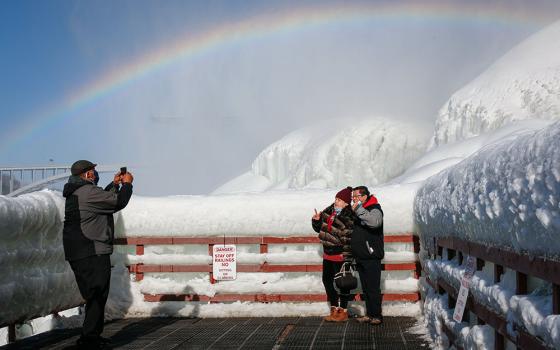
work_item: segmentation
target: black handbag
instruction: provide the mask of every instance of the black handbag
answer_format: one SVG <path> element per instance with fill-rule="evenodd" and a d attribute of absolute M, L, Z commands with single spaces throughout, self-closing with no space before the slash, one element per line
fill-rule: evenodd
<path fill-rule="evenodd" d="M 357 279 L 354 275 L 354 270 L 350 262 L 344 262 L 339 272 L 335 274 L 334 280 L 337 287 L 342 291 L 349 291 L 357 288 L 358 283 Z"/>

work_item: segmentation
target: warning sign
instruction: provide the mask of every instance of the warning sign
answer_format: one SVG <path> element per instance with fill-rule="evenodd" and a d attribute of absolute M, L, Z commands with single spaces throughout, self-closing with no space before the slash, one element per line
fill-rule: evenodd
<path fill-rule="evenodd" d="M 469 287 L 473 276 L 476 270 L 477 265 L 476 258 L 472 256 L 467 256 L 465 273 L 462 278 L 460 290 L 458 295 L 454 312 L 453 319 L 457 322 L 461 322 L 464 312 L 469 292 Z"/>
<path fill-rule="evenodd" d="M 216 280 L 236 280 L 236 263 L 237 259 L 236 252 L 236 245 L 213 245 L 213 278 Z"/>

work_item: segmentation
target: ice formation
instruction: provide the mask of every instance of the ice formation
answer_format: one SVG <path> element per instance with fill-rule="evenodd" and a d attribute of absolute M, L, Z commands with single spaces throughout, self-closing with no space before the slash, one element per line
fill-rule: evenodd
<path fill-rule="evenodd" d="M 499 128 L 515 120 L 534 119 L 555 120 L 560 118 L 560 21 L 533 35 L 518 45 L 496 62 L 485 72 L 454 94 L 441 109 L 436 121 L 434 137 L 431 142 L 431 148 L 482 134 Z"/>

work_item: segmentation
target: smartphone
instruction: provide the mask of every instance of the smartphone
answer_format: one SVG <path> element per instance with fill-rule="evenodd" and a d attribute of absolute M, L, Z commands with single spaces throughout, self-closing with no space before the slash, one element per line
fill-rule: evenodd
<path fill-rule="evenodd" d="M 127 173 L 127 167 L 121 167 L 120 170 L 120 174 L 123 175 Z"/>

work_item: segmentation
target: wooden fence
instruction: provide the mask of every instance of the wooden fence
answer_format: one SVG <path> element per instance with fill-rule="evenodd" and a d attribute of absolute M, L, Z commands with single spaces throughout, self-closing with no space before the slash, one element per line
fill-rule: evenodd
<path fill-rule="evenodd" d="M 477 258 L 477 270 L 481 270 L 487 262 L 494 263 L 494 282 L 499 283 L 504 272 L 504 268 L 516 271 L 516 295 L 528 294 L 528 276 L 537 277 L 552 284 L 553 296 L 553 314 L 560 314 L 560 262 L 552 260 L 520 254 L 500 248 L 490 247 L 453 237 L 436 238 L 434 243 L 436 258 L 443 258 L 443 250 L 447 249 L 447 260 L 457 258 L 462 264 L 463 256 L 469 255 Z M 540 338 L 530 334 L 520 325 L 514 324 L 515 335 L 508 333 L 506 315 L 500 314 L 492 310 L 469 294 L 463 320 L 468 321 L 469 311 L 476 315 L 478 324 L 491 326 L 494 330 L 495 336 L 494 350 L 505 350 L 505 338 L 520 348 L 535 350 L 548 348 Z M 433 280 L 427 279 L 428 283 L 440 294 L 447 293 L 448 297 L 449 308 L 454 308 L 457 298 L 458 290 L 442 279 Z M 441 321 L 444 332 L 452 343 L 456 343 L 456 335 Z M 460 285 L 459 280 L 456 285 Z"/>
<path fill-rule="evenodd" d="M 151 237 L 125 238 L 117 239 L 115 244 L 124 245 L 132 245 L 136 247 L 136 255 L 143 255 L 145 246 L 150 245 L 208 245 L 208 255 L 212 256 L 213 246 L 217 244 L 250 244 L 259 245 L 261 254 L 267 253 L 269 245 L 310 244 L 320 244 L 319 239 L 313 236 L 289 237 L 254 236 L 256 237 L 197 237 Z M 144 294 L 144 300 L 148 302 L 169 301 L 191 301 L 218 302 L 246 301 L 259 302 L 318 302 L 327 300 L 325 294 L 289 294 L 218 294 L 212 297 L 193 294 Z M 212 264 L 184 265 L 156 265 L 139 263 L 129 265 L 129 271 L 135 274 L 137 282 L 143 279 L 144 273 L 177 272 L 196 272 L 209 273 L 211 284 L 215 282 L 212 275 Z M 322 264 L 271 264 L 266 262 L 261 264 L 237 264 L 237 272 L 322 272 Z M 416 261 L 391 262 L 382 264 L 382 269 L 386 271 L 410 271 L 412 276 L 419 279 L 420 273 L 420 263 Z M 419 249 L 418 237 L 410 234 L 402 235 L 386 235 L 383 240 L 387 243 L 412 243 L 413 251 L 417 253 Z M 383 301 L 406 301 L 413 302 L 419 300 L 419 292 L 411 293 L 383 293 Z"/>

